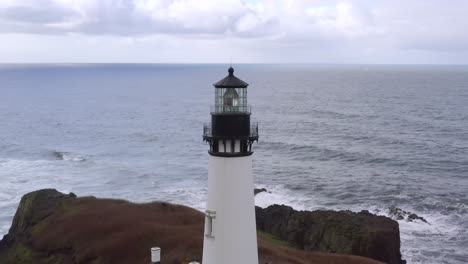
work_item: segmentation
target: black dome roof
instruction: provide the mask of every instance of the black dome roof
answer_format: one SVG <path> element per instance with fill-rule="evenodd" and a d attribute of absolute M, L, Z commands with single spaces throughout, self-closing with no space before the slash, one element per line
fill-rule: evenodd
<path fill-rule="evenodd" d="M 223 79 L 219 81 L 214 84 L 215 88 L 246 88 L 248 85 L 249 84 L 245 82 L 235 76 L 234 75 L 234 70 L 231 66 L 228 70 L 229 75 Z"/>

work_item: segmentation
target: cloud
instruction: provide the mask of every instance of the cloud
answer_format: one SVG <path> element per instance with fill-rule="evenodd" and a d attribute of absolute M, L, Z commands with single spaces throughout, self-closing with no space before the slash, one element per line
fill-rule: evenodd
<path fill-rule="evenodd" d="M 456 0 L 448 2 L 434 1 L 411 1 L 395 0 L 392 4 L 386 2 L 380 5 L 375 15 L 379 18 L 380 27 L 382 28 L 388 41 L 399 48 L 408 49 L 448 50 L 457 49 L 468 49 L 468 43 L 468 18 L 465 11 L 468 10 L 468 1 Z"/>
<path fill-rule="evenodd" d="M 163 39 L 167 44 L 164 49 L 189 49 L 195 46 L 202 50 L 204 46 L 212 48 L 206 51 L 208 55 L 215 49 L 225 49 L 225 46 L 234 45 L 243 49 L 242 54 L 250 54 L 251 58 L 266 57 L 278 58 L 287 54 L 306 60 L 310 57 L 327 59 L 324 54 L 329 57 L 338 56 L 349 58 L 352 62 L 363 56 L 390 58 L 408 50 L 417 52 L 419 58 L 426 56 L 425 51 L 439 52 L 438 57 L 445 52 L 468 52 L 468 17 L 464 14 L 468 7 L 468 0 L 453 0 L 446 2 L 435 0 L 390 1 L 378 0 L 186 0 L 0 0 L 0 36 L 11 36 L 15 34 L 32 34 L 44 38 L 51 36 L 61 36 L 76 40 L 81 39 L 72 36 L 82 36 L 82 40 L 86 39 L 94 41 L 99 38 L 135 45 L 145 42 L 153 44 Z M 241 53 L 238 49 L 234 53 Z"/>
<path fill-rule="evenodd" d="M 268 37 L 278 39 L 303 39 L 329 41 L 344 41 L 349 42 L 372 39 L 376 41 L 383 38 L 387 41 L 410 48 L 425 47 L 432 49 L 462 38 L 465 44 L 467 34 L 464 30 L 468 25 L 464 10 L 468 10 L 468 2 L 461 0 L 455 0 L 447 4 L 437 0 L 393 1 L 331 1 L 281 0 L 256 1 L 232 0 L 39 0 L 3 0 L 0 4 L 0 31 L 9 33 L 66 34 L 72 33 L 104 35 L 141 36 L 159 34 L 168 34 L 207 37 Z"/>
<path fill-rule="evenodd" d="M 11 33 L 21 31 L 28 33 L 42 33 L 47 34 L 53 32 L 57 34 L 75 33 L 90 34 L 129 35 L 172 34 L 203 35 L 221 35 L 229 33 L 236 33 L 238 27 L 237 23 L 244 20 L 253 14 L 252 10 L 240 0 L 226 0 L 222 1 L 210 0 L 201 1 L 185 0 L 166 1 L 162 0 L 101 0 L 97 1 L 83 0 L 51 0 L 34 2 L 22 0 L 0 5 L 0 28 L 5 32 Z M 239 32 L 243 33 L 246 29 L 241 27 Z"/>
<path fill-rule="evenodd" d="M 67 9 L 63 9 L 53 5 L 49 4 L 47 9 L 44 9 L 44 6 L 40 7 L 32 6 L 14 6 L 7 8 L 3 9 L 1 14 L 4 19 L 11 22 L 28 23 L 49 24 L 64 21 L 67 17 L 75 15 L 74 13 Z"/>

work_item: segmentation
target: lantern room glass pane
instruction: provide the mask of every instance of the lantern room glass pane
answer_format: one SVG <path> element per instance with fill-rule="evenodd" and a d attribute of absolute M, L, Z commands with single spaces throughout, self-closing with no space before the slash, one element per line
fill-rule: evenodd
<path fill-rule="evenodd" d="M 223 101 L 224 101 L 223 105 L 225 108 L 238 107 L 239 105 L 239 96 L 237 92 L 234 88 L 231 88 L 227 89 L 223 97 Z"/>
<path fill-rule="evenodd" d="M 215 88 L 215 112 L 221 113 L 224 112 L 228 113 L 233 112 L 249 112 L 247 101 L 247 88 Z"/>

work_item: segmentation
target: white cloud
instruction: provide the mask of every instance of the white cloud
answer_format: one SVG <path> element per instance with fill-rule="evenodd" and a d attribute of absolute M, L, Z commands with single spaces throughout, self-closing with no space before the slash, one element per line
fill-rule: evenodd
<path fill-rule="evenodd" d="M 454 0 L 447 2 L 435 0 L 392 1 L 376 0 L 318 0 L 314 1 L 302 0 L 0 0 L 0 35 L 12 37 L 16 34 L 33 34 L 38 38 L 42 36 L 81 36 L 86 39 L 103 37 L 108 40 L 126 39 L 127 43 L 140 43 L 156 37 L 163 38 L 177 46 L 186 45 L 218 47 L 232 43 L 237 43 L 255 57 L 262 53 L 266 57 L 280 49 L 283 54 L 295 54 L 302 50 L 305 55 L 313 50 L 329 50 L 331 54 L 370 54 L 381 57 L 407 50 L 445 52 L 468 51 L 468 17 L 464 14 L 468 8 L 468 1 Z"/>
<path fill-rule="evenodd" d="M 236 22 L 249 12 L 249 8 L 239 0 L 226 0 L 222 1 L 210 0 L 201 1 L 187 0 L 162 1 L 148 0 L 101 0 L 97 1 L 85 0 L 45 0 L 34 3 L 27 0 L 17 0 L 19 1 L 0 3 L 0 21 L 3 31 L 10 32 L 26 31 L 27 32 L 60 33 L 106 34 L 115 35 L 140 35 L 163 34 L 211 34 L 216 35 L 223 34 L 234 29 Z"/>

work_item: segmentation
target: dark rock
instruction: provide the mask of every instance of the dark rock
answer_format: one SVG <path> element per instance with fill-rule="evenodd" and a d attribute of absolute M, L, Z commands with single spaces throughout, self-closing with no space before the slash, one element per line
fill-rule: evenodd
<path fill-rule="evenodd" d="M 256 212 L 257 228 L 262 231 L 270 233 L 286 241 L 300 249 L 304 250 L 356 255 L 368 257 L 377 260 L 392 264 L 401 264 L 406 263 L 401 259 L 399 227 L 397 222 L 389 218 L 382 216 L 377 216 L 365 211 L 358 213 L 354 213 L 350 211 L 297 211 L 290 207 L 282 205 L 273 205 L 265 209 L 256 207 Z"/>
<path fill-rule="evenodd" d="M 52 151 L 51 153 L 56 159 L 63 160 L 64 158 L 64 154 L 65 154 L 64 152 L 56 151 Z"/>
<path fill-rule="evenodd" d="M 366 216 L 373 216 L 375 215 L 371 213 L 367 210 L 362 210 L 362 211 L 358 213 L 358 214 Z"/>
<path fill-rule="evenodd" d="M 264 188 L 255 188 L 254 191 L 254 195 L 258 195 L 257 194 L 262 192 L 266 192 L 268 191 Z"/>
<path fill-rule="evenodd" d="M 389 207 L 388 212 L 389 217 L 395 220 L 405 220 L 409 222 L 413 222 L 418 220 L 424 222 L 424 223 L 428 223 L 427 220 L 422 217 L 421 217 L 414 213 L 402 210 L 403 209 L 394 206 L 390 206 L 392 207 Z"/>
<path fill-rule="evenodd" d="M 57 208 L 62 206 L 65 201 L 75 198 L 77 196 L 68 195 L 61 193 L 54 189 L 42 189 L 44 190 L 35 191 L 24 195 L 20 201 L 18 208 L 13 219 L 13 222 L 7 235 L 9 239 L 5 239 L 8 241 L 14 237 L 19 238 L 24 238 L 24 236 L 30 233 L 30 229 L 52 214 Z"/>
<path fill-rule="evenodd" d="M 388 213 L 390 217 L 391 218 L 395 220 L 404 220 L 406 215 L 409 214 L 405 211 L 404 211 L 400 208 L 394 207 L 396 206 L 393 206 L 389 207 Z"/>
<path fill-rule="evenodd" d="M 407 219 L 411 222 L 417 220 L 424 221 L 422 222 L 428 223 L 426 219 L 417 215 L 413 213 L 409 215 Z"/>
<path fill-rule="evenodd" d="M 0 243 L 0 263 L 30 263 L 35 257 L 35 252 L 31 249 L 32 245 L 32 234 L 36 232 L 40 224 L 45 219 L 51 215 L 57 210 L 65 205 L 69 200 L 74 200 L 76 196 L 63 194 L 54 189 L 45 189 L 29 193 L 23 196 L 13 219 L 13 223 L 9 230 L 8 234 L 4 236 Z M 37 263 L 44 263 L 41 261 L 37 261 Z"/>

